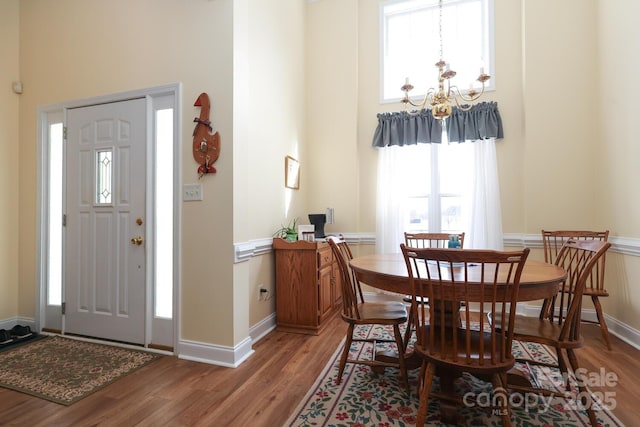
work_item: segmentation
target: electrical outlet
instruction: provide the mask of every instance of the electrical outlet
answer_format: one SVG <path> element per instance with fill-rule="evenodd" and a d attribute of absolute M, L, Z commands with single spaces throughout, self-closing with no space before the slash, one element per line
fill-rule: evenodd
<path fill-rule="evenodd" d="M 269 291 L 263 285 L 259 285 L 258 288 L 258 301 L 264 301 L 268 300 L 269 296 Z"/>

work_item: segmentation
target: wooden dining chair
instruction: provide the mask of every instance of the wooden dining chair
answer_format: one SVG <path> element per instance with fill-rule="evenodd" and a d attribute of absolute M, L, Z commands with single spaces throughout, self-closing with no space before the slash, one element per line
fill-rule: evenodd
<path fill-rule="evenodd" d="M 587 323 L 598 324 L 601 330 L 602 336 L 608 349 L 611 350 L 610 336 L 599 298 L 609 296 L 608 291 L 604 287 L 604 280 L 606 257 L 602 256 L 585 285 L 583 295 L 591 298 L 596 314 L 597 320 L 586 319 L 581 316 L 581 321 Z M 554 231 L 544 230 L 543 228 L 542 233 L 543 246 L 545 258 L 545 262 L 554 263 L 563 245 L 569 238 L 583 240 L 587 240 L 608 241 L 609 231 L 558 230 Z M 555 310 L 555 298 L 544 302 L 541 315 L 548 315 L 550 310 Z M 558 296 L 562 299 L 562 294 Z"/>
<path fill-rule="evenodd" d="M 433 396 L 462 406 L 462 398 L 453 393 L 453 385 L 443 379 L 464 372 L 492 381 L 496 401 L 505 426 L 512 426 L 508 397 L 506 393 L 507 373 L 516 363 L 512 353 L 513 327 L 521 273 L 529 252 L 528 247 L 520 251 L 466 250 L 423 248 L 409 248 L 402 243 L 401 247 L 414 296 L 428 296 L 430 304 L 420 305 L 413 301 L 417 340 L 413 349 L 422 359 L 419 384 L 419 406 L 416 425 L 421 427 L 426 420 L 429 396 Z M 502 320 L 499 325 L 489 323 L 484 315 L 477 316 L 479 324 L 472 324 L 473 314 L 472 307 L 482 314 L 489 312 L 499 312 Z M 440 377 L 440 392 L 431 391 L 432 381 L 437 370 Z M 477 282 L 468 281 L 469 273 L 472 269 L 481 273 Z M 459 303 L 464 303 L 461 315 L 457 308 Z"/>
<path fill-rule="evenodd" d="M 465 232 L 451 234 L 445 233 L 439 233 L 419 232 L 415 233 L 411 232 L 404 232 L 405 244 L 407 247 L 418 248 L 447 248 L 451 238 L 453 235 L 459 244 L 459 249 L 464 248 L 464 240 Z M 412 321 L 413 317 L 411 311 L 411 304 L 409 314 L 409 318 L 405 332 L 404 340 L 405 350 L 411 338 L 414 329 Z M 403 301 L 410 304 L 414 298 L 410 295 L 403 297 Z M 422 297 L 418 299 L 418 303 L 423 304 L 428 303 L 428 299 Z"/>
<path fill-rule="evenodd" d="M 401 302 L 365 302 L 360 284 L 349 266 L 349 262 L 352 258 L 352 252 L 347 242 L 330 236 L 327 240 L 339 265 L 342 281 L 342 308 L 341 317 L 348 325 L 344 346 L 340 361 L 339 370 L 336 382 L 340 385 L 346 363 L 360 364 L 379 368 L 394 367 L 399 369 L 400 379 L 409 393 L 407 370 L 405 363 L 405 355 L 401 332 L 399 326 L 407 322 L 407 313 L 405 305 Z M 355 327 L 360 325 L 387 325 L 392 327 L 394 339 L 376 338 L 360 338 L 354 335 Z M 397 348 L 398 354 L 397 362 L 376 359 L 377 343 L 394 343 Z M 349 358 L 350 345 L 354 342 L 367 342 L 371 344 L 371 350 L 370 357 L 353 359 Z"/>
<path fill-rule="evenodd" d="M 598 425 L 592 406 L 591 396 L 585 385 L 585 379 L 581 370 L 574 350 L 584 345 L 580 331 L 582 298 L 585 287 L 611 244 L 607 242 L 596 240 L 579 240 L 570 238 L 563 245 L 556 258 L 555 264 L 567 270 L 567 279 L 562 283 L 560 293 L 565 295 L 561 300 L 563 304 L 554 311 L 550 311 L 549 316 L 541 318 L 521 316 L 516 316 L 513 336 L 515 340 L 543 344 L 555 349 L 557 357 L 557 363 L 549 364 L 527 359 L 518 361 L 532 365 L 540 365 L 558 368 L 566 380 L 565 387 L 570 388 L 568 369 L 570 365 L 576 380 L 579 394 L 593 427 Z M 535 393 L 548 396 L 553 395 L 565 396 L 565 391 L 553 391 L 533 385 L 519 384 L 509 384 L 509 388 L 526 393 Z M 493 320 L 497 322 L 500 316 L 496 316 Z"/>
<path fill-rule="evenodd" d="M 406 247 L 423 248 L 447 248 L 450 239 L 453 235 L 460 242 L 460 248 L 464 248 L 464 240 L 465 234 L 464 232 L 451 234 L 447 233 L 438 233 L 420 232 L 416 233 L 408 232 L 404 233 Z"/>

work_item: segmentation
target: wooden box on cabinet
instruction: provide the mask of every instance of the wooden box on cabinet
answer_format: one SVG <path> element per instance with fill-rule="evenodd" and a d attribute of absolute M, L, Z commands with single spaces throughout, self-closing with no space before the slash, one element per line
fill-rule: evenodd
<path fill-rule="evenodd" d="M 284 331 L 311 334 L 318 334 L 326 324 L 326 319 L 333 314 L 341 302 L 340 277 L 337 262 L 334 258 L 330 246 L 324 242 L 314 242 L 302 241 L 290 242 L 277 238 L 273 242 L 276 266 L 276 314 L 278 328 Z"/>

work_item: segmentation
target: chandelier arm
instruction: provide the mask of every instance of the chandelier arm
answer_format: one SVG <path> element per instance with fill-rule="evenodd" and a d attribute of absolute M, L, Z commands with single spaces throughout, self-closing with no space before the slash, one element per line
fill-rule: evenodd
<path fill-rule="evenodd" d="M 419 108 L 419 109 L 423 109 L 426 104 L 426 102 L 424 102 L 416 103 L 410 100 L 409 99 L 406 103 L 405 101 L 405 106 L 409 106 L 408 105 Z"/>
<path fill-rule="evenodd" d="M 456 94 L 456 99 L 458 97 L 465 101 L 470 102 L 474 101 L 480 98 L 483 94 L 485 90 L 485 85 L 483 82 L 480 92 L 475 92 L 472 96 L 463 94 L 458 87 L 454 85 L 450 87 L 450 90 Z"/>
<path fill-rule="evenodd" d="M 434 92 L 435 94 L 435 89 L 433 88 L 429 88 L 429 89 L 423 98 L 421 102 L 415 102 L 411 100 L 407 94 L 406 98 L 405 107 L 407 104 L 415 107 L 419 107 L 420 109 L 424 109 L 428 103 L 430 103 L 429 99 L 432 99 Z"/>

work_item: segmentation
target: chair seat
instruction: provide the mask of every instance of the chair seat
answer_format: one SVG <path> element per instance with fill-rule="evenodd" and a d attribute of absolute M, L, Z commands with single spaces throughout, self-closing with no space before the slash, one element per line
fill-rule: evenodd
<path fill-rule="evenodd" d="M 579 348 L 583 346 L 583 340 L 582 336 L 574 340 L 565 339 L 560 340 L 562 326 L 556 323 L 546 319 L 542 320 L 536 317 L 523 316 L 517 315 L 515 320 L 514 333 L 514 339 L 520 341 L 534 342 L 558 348 Z M 497 318 L 494 321 L 499 322 Z"/>
<path fill-rule="evenodd" d="M 360 319 L 349 319 L 357 323 L 363 323 L 400 324 L 406 322 L 407 318 L 407 313 L 406 306 L 401 302 L 365 302 L 357 305 L 360 316 Z"/>
<path fill-rule="evenodd" d="M 588 296 L 597 296 L 608 297 L 609 295 L 608 291 L 604 289 L 589 288 L 585 288 L 583 292 L 583 295 Z"/>
<path fill-rule="evenodd" d="M 559 338 L 561 332 L 562 326 L 554 322 L 547 319 L 542 320 L 536 317 L 516 315 L 514 326 L 514 339 L 520 341 L 534 342 L 558 348 L 579 348 L 583 346 L 583 340 L 581 335 L 579 339 L 569 341 L 566 339 L 561 342 Z M 500 329 L 501 316 L 497 313 L 491 313 L 488 315 L 490 322 L 497 324 L 496 329 Z"/>
<path fill-rule="evenodd" d="M 466 329 L 458 328 L 456 332 L 457 338 L 457 347 L 455 352 L 453 346 L 451 337 L 447 336 L 445 343 L 446 347 L 444 351 L 445 356 L 443 357 L 442 341 L 439 332 L 434 338 L 434 345 L 430 348 L 430 328 L 425 326 L 426 339 L 427 337 L 426 346 L 416 343 L 415 350 L 424 358 L 438 365 L 444 365 L 473 373 L 475 367 L 484 374 L 490 373 L 493 369 L 486 369 L 491 360 L 492 351 L 491 334 L 486 332 L 476 331 L 474 330 L 470 332 L 470 357 L 467 359 L 466 336 Z M 496 371 L 503 371 L 507 368 L 513 367 L 515 363 L 515 359 L 509 351 L 509 358 L 501 362 L 494 362 L 492 368 Z M 501 340 L 496 340 L 496 350 L 494 354 L 503 354 L 502 344 Z M 454 353 L 457 355 L 457 360 L 454 360 Z M 480 343 L 484 340 L 482 348 Z"/>
<path fill-rule="evenodd" d="M 605 289 L 591 288 L 587 288 L 585 287 L 583 291 L 583 295 L 586 296 L 595 296 L 608 297 L 609 295 L 608 291 Z"/>

